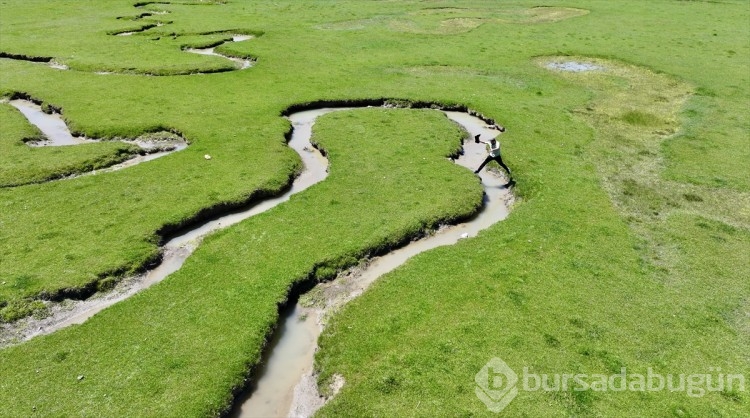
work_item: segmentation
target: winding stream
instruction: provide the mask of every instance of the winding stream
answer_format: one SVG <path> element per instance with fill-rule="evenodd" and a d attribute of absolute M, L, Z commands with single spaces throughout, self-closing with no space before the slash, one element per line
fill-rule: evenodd
<path fill-rule="evenodd" d="M 220 54 L 215 52 L 215 48 L 228 42 L 239 42 L 251 39 L 254 37 L 250 35 L 234 35 L 231 41 L 227 41 L 215 47 L 198 49 L 192 48 L 185 49 L 184 51 L 202 55 L 209 55 L 222 57 L 230 60 L 235 63 L 239 70 L 243 70 L 249 68 L 253 65 L 254 61 L 253 60 L 234 57 Z"/>
<path fill-rule="evenodd" d="M 221 57 L 231 61 L 236 65 L 234 71 L 247 69 L 253 66 L 255 59 L 241 58 L 225 55 L 215 52 L 215 48 L 230 42 L 240 42 L 253 39 L 253 35 L 241 35 L 237 34 L 232 36 L 232 38 L 210 48 L 187 48 L 183 49 L 184 52 Z M 21 55 L 9 54 L 0 52 L 0 58 L 42 63 L 54 69 L 61 70 L 71 70 L 68 65 L 62 64 L 49 57 L 29 57 Z M 164 26 L 160 23 L 153 25 L 148 25 L 139 30 L 121 32 L 113 34 L 113 36 L 129 36 L 149 30 L 155 27 Z M 118 74 L 118 71 L 94 71 L 93 74 L 106 75 Z M 191 75 L 206 73 L 201 71 L 185 73 Z M 160 74 L 145 74 L 151 76 L 165 76 Z M 176 74 L 166 74 L 169 75 L 178 75 Z"/>
<path fill-rule="evenodd" d="M 34 147 L 59 146 L 69 146 L 101 142 L 101 140 L 87 138 L 72 135 L 67 125 L 59 113 L 45 113 L 39 105 L 31 101 L 22 99 L 16 99 L 8 102 L 25 116 L 29 122 L 37 127 L 45 136 L 47 140 L 36 142 L 26 142 L 27 145 Z M 102 169 L 80 174 L 78 176 L 83 175 L 114 171 L 159 158 L 177 151 L 187 148 L 188 144 L 186 140 L 181 139 L 147 140 L 140 139 L 132 140 L 120 140 L 123 142 L 139 146 L 144 154 L 135 156 L 123 162 Z"/>
<path fill-rule="evenodd" d="M 318 285 L 312 292 L 321 292 L 323 302 L 315 306 L 296 305 L 282 313 L 283 320 L 267 351 L 271 354 L 266 358 L 248 388 L 238 396 L 231 417 L 309 416 L 324 404 L 325 400 L 318 394 L 316 380 L 312 367 L 318 337 L 327 318 L 347 302 L 361 294 L 376 279 L 400 266 L 416 254 L 441 246 L 454 244 L 459 240 L 475 236 L 482 230 L 504 219 L 508 214 L 508 208 L 513 197 L 503 178 L 485 170 L 480 175 L 485 192 L 483 209 L 475 217 L 461 224 L 444 227 L 427 237 L 412 242 L 383 256 L 368 260 L 366 264 L 340 275 L 336 280 Z M 291 188 L 280 196 L 264 200 L 249 207 L 220 216 L 183 231 L 168 241 L 162 248 L 163 260 L 158 266 L 139 276 L 123 280 L 111 293 L 79 301 L 69 301 L 51 306 L 51 316 L 41 320 L 25 319 L 3 327 L 0 337 L 0 346 L 15 344 L 43 334 L 48 334 L 72 324 L 80 324 L 98 312 L 162 280 L 179 268 L 207 234 L 229 226 L 274 207 L 326 177 L 328 161 L 309 143 L 316 117 L 327 113 L 351 108 L 323 108 L 294 113 L 288 117 L 294 128 L 289 144 L 302 158 L 305 169 L 294 181 Z M 485 140 L 497 136 L 498 132 L 482 120 L 466 113 L 445 111 L 446 115 L 465 129 L 472 136 L 480 133 Z M 479 165 L 486 155 L 484 145 L 468 141 L 464 145 L 464 153 L 454 162 L 471 170 Z M 77 139 L 57 137 L 56 129 L 44 132 L 56 145 L 65 145 Z M 39 112 L 52 126 L 60 127 L 54 123 L 39 108 Z M 35 125 L 38 117 L 28 117 Z"/>
<path fill-rule="evenodd" d="M 300 155 L 305 168 L 301 174 L 294 180 L 290 189 L 279 196 L 262 200 L 248 207 L 221 215 L 184 230 L 174 236 L 161 247 L 162 261 L 158 266 L 140 275 L 125 279 L 110 293 L 79 301 L 68 300 L 50 306 L 50 316 L 40 320 L 26 318 L 11 324 L 0 324 L 0 347 L 19 343 L 40 335 L 45 335 L 74 324 L 81 324 L 96 313 L 153 285 L 179 269 L 187 258 L 197 247 L 201 239 L 210 233 L 225 228 L 257 214 L 264 212 L 289 199 L 291 195 L 298 193 L 323 180 L 327 175 L 328 161 L 309 142 L 315 117 L 332 110 L 300 112 L 290 116 L 294 131 L 288 145 Z M 29 120 L 36 125 L 37 119 Z"/>
<path fill-rule="evenodd" d="M 313 307 L 298 302 L 294 307 L 283 312 L 281 325 L 271 341 L 270 354 L 248 387 L 238 398 L 229 416 L 245 418 L 256 417 L 278 417 L 282 416 L 303 417 L 310 416 L 326 402 L 317 391 L 316 377 L 312 367 L 318 339 L 328 316 L 352 299 L 363 293 L 367 287 L 380 277 L 402 265 L 413 256 L 440 246 L 455 244 L 458 240 L 476 236 L 479 232 L 506 218 L 513 198 L 504 179 L 484 170 L 480 175 L 485 192 L 483 210 L 468 222 L 442 228 L 430 236 L 412 242 L 383 256 L 374 258 L 365 266 L 352 269 L 330 282 L 320 284 L 311 292 L 321 292 L 323 303 Z M 498 132 L 478 118 L 462 112 L 446 112 L 448 117 L 462 126 L 472 136 L 480 133 L 484 140 L 497 136 Z M 464 154 L 454 162 L 473 171 L 487 156 L 483 145 L 468 141 L 464 146 Z M 319 115 L 332 109 L 321 109 L 302 113 Z"/>

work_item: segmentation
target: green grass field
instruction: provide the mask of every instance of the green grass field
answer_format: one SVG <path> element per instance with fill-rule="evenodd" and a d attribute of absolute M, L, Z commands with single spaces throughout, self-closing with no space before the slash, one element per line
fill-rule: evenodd
<path fill-rule="evenodd" d="M 465 106 L 496 120 L 508 129 L 502 137 L 505 160 L 513 170 L 519 200 L 509 218 L 474 238 L 420 255 L 382 279 L 330 320 L 315 361 L 323 390 L 335 373 L 347 380 L 341 392 L 318 413 L 322 416 L 494 416 L 475 395 L 475 375 L 492 357 L 501 357 L 515 372 L 609 374 L 628 372 L 749 374 L 750 368 L 750 116 L 750 6 L 747 1 L 569 1 L 543 7 L 532 1 L 199 1 L 156 3 L 11 0 L 0 5 L 0 95 L 6 98 L 22 94 L 60 109 L 72 130 L 97 139 L 130 138 L 157 131 L 179 132 L 192 144 L 186 150 L 120 171 L 59 181 L 48 180 L 110 164 L 137 151 L 117 141 L 58 149 L 32 149 L 22 142 L 40 134 L 6 103 L 0 111 L 0 322 L 44 311 L 41 300 L 86 289 L 133 274 L 158 259 L 158 246 L 165 234 L 213 210 L 234 207 L 283 191 L 300 169 L 299 157 L 284 144 L 290 125 L 281 115 L 292 106 L 320 101 L 351 102 L 387 98 Z M 443 158 L 457 151 L 462 133 L 437 111 L 365 109 L 324 116 L 315 127 L 313 139 L 330 153 L 330 177 L 278 207 L 207 238 L 181 269 L 158 285 L 96 315 L 87 323 L 0 350 L 0 416 L 200 416 L 220 414 L 231 401 L 232 393 L 253 370 L 291 288 L 304 279 L 323 280 L 367 257 L 444 222 L 464 218 L 478 209 L 482 191 L 473 175 Z M 499 416 L 744 416 L 750 414 L 750 397 L 745 390 L 723 388 L 697 397 L 682 391 L 522 391 Z M 253 67 L 240 71 L 226 58 L 191 54 L 185 48 L 212 46 L 236 34 L 252 34 L 254 38 L 217 47 L 223 55 L 258 59 Z M 565 60 L 598 65 L 601 70 L 569 73 L 546 67 Z M 66 71 L 33 60 L 65 64 Z"/>

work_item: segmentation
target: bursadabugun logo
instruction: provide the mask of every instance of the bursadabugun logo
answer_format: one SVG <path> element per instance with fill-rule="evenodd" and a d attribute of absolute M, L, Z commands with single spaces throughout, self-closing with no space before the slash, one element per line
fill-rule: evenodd
<path fill-rule="evenodd" d="M 501 411 L 517 396 L 518 392 L 516 385 L 518 381 L 518 376 L 504 361 L 496 357 L 490 360 L 475 376 L 476 387 L 475 392 L 477 396 L 487 407 L 491 411 L 497 413 Z"/>
<path fill-rule="evenodd" d="M 657 392 L 661 391 L 682 392 L 689 397 L 701 397 L 710 392 L 722 392 L 742 396 L 746 392 L 745 375 L 741 373 L 737 374 L 724 373 L 720 367 L 709 367 L 709 373 L 675 374 L 661 374 L 648 367 L 645 374 L 630 372 L 623 366 L 619 373 L 607 375 L 603 374 L 568 373 L 532 373 L 528 367 L 523 367 L 521 378 L 500 358 L 494 357 L 475 376 L 476 387 L 475 394 L 492 412 L 499 413 L 509 405 L 518 394 L 520 389 L 528 392 L 543 391 L 547 392 L 562 391 L 570 391 L 619 392 L 623 391 L 646 392 Z"/>

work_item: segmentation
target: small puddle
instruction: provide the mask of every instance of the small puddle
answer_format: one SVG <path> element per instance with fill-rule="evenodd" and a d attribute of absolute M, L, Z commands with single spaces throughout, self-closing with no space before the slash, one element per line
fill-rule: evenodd
<path fill-rule="evenodd" d="M 249 59 L 238 58 L 220 54 L 215 52 L 215 48 L 221 45 L 217 45 L 216 47 L 206 48 L 188 48 L 183 51 L 203 55 L 218 56 L 232 61 L 237 65 L 238 69 L 243 70 L 249 68 L 253 65 L 254 61 Z M 234 35 L 231 41 L 227 41 L 221 44 L 229 42 L 240 42 L 248 40 L 254 37 L 250 35 Z"/>
<path fill-rule="evenodd" d="M 483 210 L 469 221 L 453 226 L 444 227 L 427 237 L 414 241 L 383 256 L 374 258 L 365 266 L 352 269 L 330 282 L 322 283 L 310 292 L 320 292 L 325 302 L 320 306 L 307 307 L 301 302 L 281 313 L 283 322 L 267 349 L 268 356 L 251 383 L 237 398 L 229 416 L 235 418 L 276 417 L 307 417 L 315 413 L 326 402 L 319 393 L 313 370 L 314 353 L 317 349 L 317 340 L 328 317 L 346 303 L 364 292 L 366 288 L 380 277 L 402 265 L 413 256 L 437 247 L 454 244 L 460 240 L 476 236 L 480 231 L 506 218 L 513 198 L 505 180 L 497 175 L 483 171 L 480 175 L 485 191 Z M 483 141 L 495 137 L 500 133 L 480 119 L 466 113 L 445 111 L 447 116 L 468 131 L 471 137 L 481 133 Z M 464 154 L 454 162 L 473 171 L 486 157 L 485 145 L 467 141 L 464 145 Z M 322 109 L 305 112 L 307 118 L 337 109 Z"/>
<path fill-rule="evenodd" d="M 54 61 L 50 61 L 48 64 L 50 68 L 56 69 L 59 70 L 68 70 L 69 68 L 67 65 L 61 64 Z"/>
<path fill-rule="evenodd" d="M 97 143 L 102 141 L 73 135 L 59 113 L 45 113 L 40 105 L 28 100 L 16 99 L 8 102 L 25 116 L 29 122 L 37 127 L 45 136 L 47 140 L 34 142 L 25 142 L 32 147 L 63 146 L 71 146 L 83 144 Z M 137 139 L 120 141 L 139 146 L 144 153 L 121 163 L 102 169 L 80 174 L 76 176 L 115 171 L 148 161 L 185 149 L 188 145 L 184 139 L 164 140 L 151 140 Z"/>
<path fill-rule="evenodd" d="M 554 62 L 547 64 L 547 68 L 555 70 L 573 72 L 582 72 L 602 70 L 605 68 L 594 64 L 571 61 L 567 61 L 565 62 Z"/>

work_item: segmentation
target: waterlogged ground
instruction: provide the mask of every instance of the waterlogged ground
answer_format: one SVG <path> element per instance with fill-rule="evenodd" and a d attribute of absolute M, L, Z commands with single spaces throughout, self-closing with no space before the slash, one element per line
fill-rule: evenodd
<path fill-rule="evenodd" d="M 244 2 L 236 0 L 141 3 L 26 0 L 6 2 L 0 15 L 0 92 L 3 98 L 34 98 L 46 112 L 59 113 L 73 134 L 104 141 L 67 147 L 30 147 L 44 138 L 15 108 L 0 102 L 0 319 L 46 316 L 51 300 L 86 299 L 156 265 L 170 237 L 207 219 L 283 193 L 303 169 L 298 155 L 285 144 L 292 125 L 283 116 L 308 107 L 355 105 L 427 106 L 472 109 L 508 128 L 500 138 L 520 199 L 508 219 L 469 239 L 412 258 L 329 318 L 313 368 L 324 396 L 332 385 L 340 390 L 319 415 L 453 416 L 490 414 L 475 392 L 477 373 L 495 356 L 517 372 L 611 374 L 627 367 L 628 373 L 743 373 L 750 368 L 750 290 L 744 277 L 750 276 L 750 178 L 746 169 L 750 51 L 746 2 L 615 2 L 591 0 L 569 5 L 484 2 Z M 291 295 L 445 222 L 456 222 L 478 210 L 483 199 L 477 178 L 446 160 L 466 134 L 433 111 L 367 109 L 323 118 L 315 136 L 331 161 L 329 178 L 277 207 L 205 239 L 181 269 L 158 284 L 93 316 L 88 322 L 0 350 L 0 415 L 217 415 L 227 411 L 241 388 L 255 377 L 263 348 L 279 321 L 279 308 Z M 727 387 L 695 397 L 675 392 L 520 392 L 503 413 L 518 415 L 744 416 L 749 407 L 747 391 Z M 191 145 L 180 152 L 111 172 L 100 171 L 140 153 L 136 145 L 117 141 L 162 132 L 178 133 Z M 97 174 L 61 180 L 65 176 L 97 170 Z"/>

